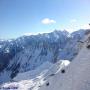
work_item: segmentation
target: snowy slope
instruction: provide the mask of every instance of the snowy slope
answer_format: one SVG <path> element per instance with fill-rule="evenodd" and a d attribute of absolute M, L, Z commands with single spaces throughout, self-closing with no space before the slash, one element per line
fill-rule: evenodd
<path fill-rule="evenodd" d="M 80 51 L 78 55 L 72 62 L 68 67 L 69 68 L 65 68 L 65 73 L 62 73 L 60 72 L 54 76 L 46 80 L 48 81 L 42 86 L 41 86 L 39 90 L 90 90 L 90 51 L 87 47 L 86 49 L 87 44 L 86 42 L 83 46 L 82 50 Z M 46 84 L 49 83 L 49 85 Z"/>
<path fill-rule="evenodd" d="M 0 88 L 11 88 L 9 89 L 17 88 L 17 90 L 38 90 L 39 89 L 41 85 L 42 85 L 47 81 L 44 79 L 48 79 L 48 78 L 53 76 L 53 75 L 58 73 L 61 69 L 67 66 L 70 62 L 67 60 L 62 60 L 60 61 L 59 61 L 55 64 L 49 63 L 51 62 L 47 62 L 43 64 L 41 64 L 43 65 L 39 67 L 35 70 L 30 71 L 22 73 L 20 73 L 12 80 L 15 82 L 9 82 L 2 85 L 1 86 Z"/>
<path fill-rule="evenodd" d="M 30 79 L 34 78 L 38 76 L 39 76 L 40 73 L 46 73 L 49 69 L 49 68 L 53 66 L 53 64 L 47 61 L 48 62 L 46 62 L 37 68 L 37 69 L 25 72 L 21 73 L 18 74 L 13 80 L 17 81 Z M 28 77 L 28 78 L 27 79 L 27 77 Z"/>

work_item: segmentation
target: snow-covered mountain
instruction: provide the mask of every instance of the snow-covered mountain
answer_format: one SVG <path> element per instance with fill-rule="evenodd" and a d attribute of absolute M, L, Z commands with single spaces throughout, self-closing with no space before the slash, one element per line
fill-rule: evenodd
<path fill-rule="evenodd" d="M 55 76 L 51 77 L 45 81 L 47 82 L 43 83 L 45 84 L 41 86 L 40 89 L 37 90 L 90 90 L 90 34 L 84 39 L 84 43 L 83 48 L 82 48 L 77 56 L 71 63 L 68 67 L 63 69 L 64 71 L 64 73 L 62 73 L 62 70 L 57 74 Z"/>
<path fill-rule="evenodd" d="M 78 54 L 74 59 L 72 62 L 71 62 L 67 60 L 60 60 L 55 63 L 52 63 L 48 62 L 48 61 L 43 64 L 36 69 L 31 71 L 20 73 L 14 78 L 12 82 L 10 82 L 2 84 L 0 88 L 9 89 L 7 88 L 12 89 L 13 89 L 13 88 L 17 90 L 90 90 L 90 34 L 88 35 L 86 35 L 84 39 L 82 39 L 81 43 L 83 42 L 82 48 L 81 49 Z"/>
<path fill-rule="evenodd" d="M 71 34 L 66 31 L 57 31 L 55 30 L 54 32 L 42 34 L 26 36 L 23 36 L 13 40 L 1 40 L 0 43 L 0 72 L 1 70 L 0 76 L 0 80 L 1 84 L 3 82 L 9 81 L 15 77 L 18 73 L 26 72 L 32 70 L 34 70 L 41 65 L 48 61 L 51 63 L 55 63 L 60 60 L 63 59 L 69 60 L 73 60 L 76 56 L 81 48 L 83 44 L 83 43 L 79 42 L 84 38 L 86 30 L 81 30 L 74 32 Z"/>
<path fill-rule="evenodd" d="M 57 48 L 55 49 L 59 48 L 57 47 L 64 48 L 65 44 L 63 43 L 67 43 L 68 39 L 68 35 L 67 37 L 68 32 L 63 31 L 65 32 L 59 31 L 55 31 L 51 33 L 42 34 L 27 36 L 23 36 L 18 38 L 14 40 L 4 40 L 6 41 L 2 40 L 0 42 L 0 64 L 1 62 L 0 66 L 1 66 L 0 70 L 4 70 L 2 69 L 7 66 L 9 63 L 9 61 L 13 59 L 19 52 L 23 52 L 23 49 L 25 52 L 25 49 L 29 49 L 28 48 L 33 50 L 32 52 L 37 49 L 41 49 L 42 52 L 40 52 L 44 55 L 47 54 L 47 50 L 45 50 L 46 48 L 52 50 L 50 49 Z"/>

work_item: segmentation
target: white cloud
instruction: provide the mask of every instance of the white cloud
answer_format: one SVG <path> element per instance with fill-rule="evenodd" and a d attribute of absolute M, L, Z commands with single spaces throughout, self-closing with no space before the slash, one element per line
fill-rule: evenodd
<path fill-rule="evenodd" d="M 56 21 L 52 19 L 46 18 L 44 18 L 41 22 L 44 24 L 52 24 L 56 23 Z"/>

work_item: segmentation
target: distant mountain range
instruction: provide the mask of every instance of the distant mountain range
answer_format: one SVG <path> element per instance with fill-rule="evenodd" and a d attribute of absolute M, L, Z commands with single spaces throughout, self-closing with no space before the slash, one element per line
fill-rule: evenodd
<path fill-rule="evenodd" d="M 35 35 L 25 36 L 25 35 L 16 39 L 8 40 L 0 40 L 0 81 L 1 83 L 4 82 L 8 81 L 12 79 L 19 73 L 28 71 L 33 70 L 34 70 L 45 62 L 48 61 L 51 63 L 55 63 L 60 60 L 68 60 L 72 61 L 76 56 L 81 48 L 83 44 L 82 42 L 81 44 L 82 39 L 84 38 L 86 34 L 86 30 L 82 30 L 84 29 L 80 30 L 70 33 L 66 31 L 61 31 L 55 30 L 54 32 L 41 34 Z M 6 77 L 8 79 L 3 79 Z"/>

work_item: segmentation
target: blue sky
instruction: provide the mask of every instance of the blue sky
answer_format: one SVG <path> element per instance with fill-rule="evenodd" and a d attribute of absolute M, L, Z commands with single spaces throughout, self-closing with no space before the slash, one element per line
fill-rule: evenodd
<path fill-rule="evenodd" d="M 72 32 L 78 29 L 83 28 L 89 28 L 88 23 L 90 23 L 90 0 L 0 0 L 0 38 L 4 38 L 6 39 L 11 38 L 15 38 L 20 36 L 24 34 L 34 34 L 46 32 L 50 32 L 54 30 L 55 29 L 61 30 L 65 29 L 69 31 L 70 32 Z"/>

